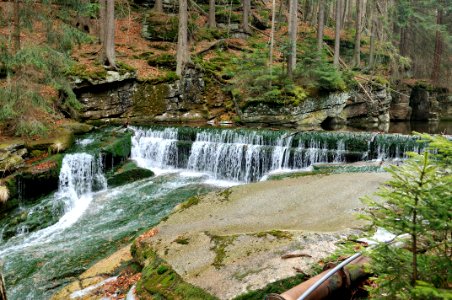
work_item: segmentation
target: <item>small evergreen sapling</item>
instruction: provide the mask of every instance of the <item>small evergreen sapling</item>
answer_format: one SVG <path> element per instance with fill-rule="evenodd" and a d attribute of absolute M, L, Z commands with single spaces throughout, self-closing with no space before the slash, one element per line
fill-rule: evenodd
<path fill-rule="evenodd" d="M 381 227 L 397 235 L 408 233 L 410 237 L 402 248 L 391 245 L 383 244 L 368 252 L 372 259 L 371 268 L 376 276 L 375 281 L 376 287 L 370 289 L 372 296 L 376 298 L 414 299 L 425 299 L 426 295 L 430 299 L 452 299 L 452 293 L 449 284 L 452 278 L 452 230 L 452 213 L 450 209 L 452 205 L 452 175 L 449 165 L 452 142 L 442 137 L 433 137 L 423 136 L 430 141 L 430 151 L 425 151 L 422 155 L 410 153 L 410 157 L 401 167 L 391 166 L 386 170 L 392 175 L 392 179 L 376 193 L 377 199 L 367 197 L 362 200 L 370 207 L 365 218 L 372 221 L 375 226 Z"/>

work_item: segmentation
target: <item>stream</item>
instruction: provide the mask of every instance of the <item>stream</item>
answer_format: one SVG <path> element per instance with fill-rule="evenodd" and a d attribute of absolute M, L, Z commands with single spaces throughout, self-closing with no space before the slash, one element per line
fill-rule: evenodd
<path fill-rule="evenodd" d="M 60 173 L 58 191 L 26 209 L 28 213 L 39 212 L 43 205 L 51 206 L 58 222 L 43 229 L 29 233 L 25 228 L 7 241 L 0 240 L 0 262 L 6 281 L 9 299 L 47 299 L 56 291 L 84 271 L 97 260 L 104 257 L 130 242 L 145 230 L 155 225 L 179 203 L 194 195 L 205 193 L 222 187 L 262 180 L 269 174 L 283 171 L 306 170 L 316 163 L 329 163 L 334 164 L 365 160 L 403 159 L 405 151 L 420 151 L 421 147 L 412 137 L 400 135 L 387 135 L 367 133 L 339 133 L 313 132 L 297 133 L 281 131 L 238 130 L 226 129 L 201 129 L 182 127 L 155 127 L 151 128 L 133 128 L 131 157 L 139 166 L 152 169 L 157 176 L 114 188 L 108 188 L 103 169 L 102 158 L 94 153 L 83 153 L 83 146 L 91 144 L 92 138 L 79 139 L 77 152 L 65 155 Z"/>

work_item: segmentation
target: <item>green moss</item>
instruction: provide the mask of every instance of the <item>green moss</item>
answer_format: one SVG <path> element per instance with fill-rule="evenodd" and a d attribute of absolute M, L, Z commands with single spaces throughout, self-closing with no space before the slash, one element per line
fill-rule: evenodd
<path fill-rule="evenodd" d="M 94 71 L 88 71 L 85 65 L 79 64 L 73 64 L 66 70 L 65 75 L 74 77 L 78 78 L 82 80 L 100 80 L 105 79 L 107 75 L 107 71 L 99 65 L 99 68 Z"/>
<path fill-rule="evenodd" d="M 268 235 L 270 235 L 278 239 L 292 239 L 293 235 L 290 232 L 278 230 L 272 230 L 270 231 L 260 232 L 255 234 L 255 236 L 260 238 L 265 237 Z"/>
<path fill-rule="evenodd" d="M 215 252 L 215 256 L 214 261 L 212 264 L 214 267 L 218 269 L 224 266 L 224 260 L 227 256 L 226 252 L 226 248 L 231 244 L 233 243 L 236 238 L 237 237 L 233 235 L 231 236 L 219 236 L 213 235 L 212 234 L 211 239 L 214 244 L 213 248 L 210 249 Z"/>
<path fill-rule="evenodd" d="M 136 91 L 133 95 L 133 111 L 135 115 L 144 116 L 152 116 L 166 112 L 166 99 L 169 93 L 169 88 L 167 84 L 159 84 L 155 85 L 147 83 L 143 83 L 138 86 Z"/>
<path fill-rule="evenodd" d="M 280 294 L 301 283 L 307 279 L 306 275 L 300 274 L 295 276 L 291 277 L 268 284 L 267 286 L 261 289 L 253 291 L 248 292 L 233 299 L 235 300 L 260 300 L 264 299 L 269 294 L 273 293 Z"/>
<path fill-rule="evenodd" d="M 161 67 L 165 68 L 174 69 L 176 66 L 176 61 L 175 56 L 167 53 L 163 53 L 165 54 L 157 55 L 153 56 L 148 59 L 148 63 L 150 66 L 157 67 Z"/>
<path fill-rule="evenodd" d="M 326 171 L 328 170 L 313 170 L 315 171 L 303 172 L 294 172 L 283 174 L 272 175 L 267 179 L 272 180 L 281 180 L 287 178 L 295 178 L 307 176 L 319 175 L 330 174 Z"/>
<path fill-rule="evenodd" d="M 127 132 L 122 136 L 120 136 L 114 139 L 113 140 L 110 144 L 102 148 L 102 152 L 110 154 L 115 157 L 122 157 L 126 158 L 130 155 L 131 147 L 131 140 L 132 134 L 131 132 Z"/>
<path fill-rule="evenodd" d="M 197 205 L 200 201 L 200 197 L 198 196 L 195 196 L 191 197 L 181 204 L 181 210 L 187 209 L 192 206 Z"/>
<path fill-rule="evenodd" d="M 138 167 L 134 161 L 128 161 L 119 167 L 113 172 L 107 176 L 107 182 L 110 187 L 113 187 L 117 186 L 122 185 L 146 178 L 152 177 L 155 174 L 150 170 Z"/>
<path fill-rule="evenodd" d="M 174 240 L 174 242 L 182 245 L 188 245 L 189 243 L 189 239 L 185 237 L 178 237 L 178 238 Z"/>
<path fill-rule="evenodd" d="M 219 195 L 220 196 L 222 201 L 228 201 L 231 194 L 232 194 L 232 190 L 229 188 L 227 189 L 226 189 L 220 192 Z"/>
<path fill-rule="evenodd" d="M 135 243 L 132 249 L 132 253 L 135 259 L 138 254 L 142 256 L 145 252 L 147 257 L 145 266 L 142 271 L 142 276 L 138 283 L 137 282 L 136 290 L 138 297 L 145 299 L 174 299 L 213 300 L 218 299 L 199 288 L 185 282 L 173 269 L 168 263 L 159 257 L 156 253 L 151 250 L 149 246 Z M 141 260 L 144 258 L 138 258 Z"/>

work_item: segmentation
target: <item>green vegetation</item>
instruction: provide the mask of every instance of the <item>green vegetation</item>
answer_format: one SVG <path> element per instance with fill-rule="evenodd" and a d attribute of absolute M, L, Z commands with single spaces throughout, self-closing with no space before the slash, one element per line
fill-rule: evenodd
<path fill-rule="evenodd" d="M 113 187 L 130 183 L 146 178 L 152 177 L 155 174 L 151 170 L 145 169 L 139 167 L 133 162 L 129 161 L 120 167 L 112 174 L 108 176 L 107 181 L 109 187 Z"/>
<path fill-rule="evenodd" d="M 189 239 L 185 237 L 181 236 L 174 240 L 175 243 L 183 245 L 188 245 L 189 243 Z"/>
<path fill-rule="evenodd" d="M 198 204 L 200 201 L 200 197 L 198 196 L 193 196 L 189 198 L 184 202 L 180 205 L 181 210 L 184 210 L 189 208 L 193 206 Z"/>
<path fill-rule="evenodd" d="M 265 237 L 268 235 L 272 236 L 278 239 L 292 239 L 292 235 L 291 233 L 287 231 L 276 230 L 272 230 L 270 231 L 260 232 L 255 234 L 256 237 L 261 238 Z"/>
<path fill-rule="evenodd" d="M 211 238 L 214 244 L 213 248 L 210 249 L 215 252 L 215 256 L 214 261 L 212 264 L 215 268 L 219 269 L 224 265 L 224 261 L 227 256 L 226 251 L 227 246 L 233 243 L 236 238 L 236 236 L 222 236 L 212 235 Z"/>
<path fill-rule="evenodd" d="M 201 289 L 185 282 L 173 269 L 169 264 L 162 259 L 153 251 L 147 246 L 141 245 L 135 242 L 131 251 L 133 256 L 142 264 L 146 263 L 146 265 L 142 271 L 142 277 L 138 282 L 136 288 L 137 295 L 146 299 L 175 299 L 212 300 L 218 299 Z"/>
<path fill-rule="evenodd" d="M 381 227 L 397 235 L 408 234 L 410 239 L 404 240 L 405 247 L 399 247 L 389 244 L 383 244 L 368 253 L 372 258 L 372 271 L 376 274 L 375 281 L 376 285 L 370 288 L 371 295 L 378 298 L 383 296 L 400 299 L 450 299 L 452 295 L 449 284 L 452 278 L 451 241 L 451 225 L 452 216 L 450 208 L 452 204 L 452 175 L 450 167 L 450 155 L 452 151 L 452 142 L 443 137 L 433 137 L 423 136 L 431 142 L 430 147 L 432 154 L 427 151 L 420 155 L 412 153 L 410 158 L 401 167 L 391 166 L 386 170 L 392 174 L 392 179 L 376 195 L 381 199 L 364 198 L 365 203 L 371 206 L 366 217 L 376 226 Z"/>
<path fill-rule="evenodd" d="M 280 294 L 299 284 L 308 279 L 306 275 L 300 274 L 295 276 L 268 284 L 265 288 L 253 291 L 248 292 L 233 299 L 236 300 L 260 300 L 265 299 L 265 296 L 272 293 Z"/>

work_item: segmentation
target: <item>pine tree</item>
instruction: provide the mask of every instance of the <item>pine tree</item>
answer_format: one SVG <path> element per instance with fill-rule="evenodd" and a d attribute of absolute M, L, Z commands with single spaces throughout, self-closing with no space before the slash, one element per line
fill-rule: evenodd
<path fill-rule="evenodd" d="M 420 155 L 412 153 L 410 158 L 401 167 L 391 166 L 387 171 L 392 175 L 392 179 L 376 194 L 379 199 L 365 198 L 364 202 L 370 206 L 367 217 L 376 226 L 381 227 L 397 235 L 409 234 L 410 239 L 406 241 L 405 247 L 396 247 L 392 245 L 380 245 L 370 252 L 372 259 L 371 267 L 377 276 L 376 280 L 377 288 L 372 290 L 374 296 L 385 294 L 387 298 L 399 299 L 412 298 L 421 293 L 425 295 L 426 289 L 422 288 L 424 281 L 430 288 L 429 292 L 443 293 L 440 289 L 448 288 L 448 281 L 452 275 L 451 245 L 452 223 L 452 173 L 449 156 L 452 152 L 452 142 L 442 137 L 427 137 L 431 143 L 431 150 Z M 432 158 L 430 152 L 436 153 Z"/>

